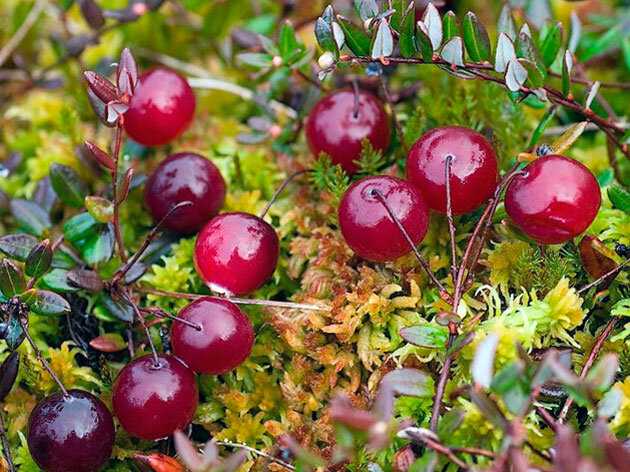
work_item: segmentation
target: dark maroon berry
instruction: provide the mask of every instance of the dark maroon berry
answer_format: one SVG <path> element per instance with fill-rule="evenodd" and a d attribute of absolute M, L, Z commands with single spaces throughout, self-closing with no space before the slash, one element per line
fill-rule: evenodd
<path fill-rule="evenodd" d="M 195 153 L 176 153 L 161 162 L 148 179 L 145 189 L 145 202 L 155 221 L 161 220 L 174 205 L 186 201 L 191 201 L 192 205 L 180 208 L 165 221 L 165 227 L 180 233 L 193 233 L 202 228 L 204 224 L 218 213 L 225 200 L 226 188 L 225 182 L 219 170 L 211 161 Z"/>
<path fill-rule="evenodd" d="M 490 143 L 480 134 L 470 129 L 462 127 L 451 126 L 432 129 L 426 133 L 414 144 L 409 153 L 406 166 L 407 176 L 410 182 L 420 190 L 430 208 L 446 214 L 446 186 L 445 169 L 447 156 L 452 156 L 450 184 L 453 214 L 461 214 L 469 212 L 477 208 L 491 197 L 497 186 L 498 166 L 496 155 Z"/>
<path fill-rule="evenodd" d="M 305 130 L 307 142 L 313 154 L 318 157 L 321 152 L 328 154 L 334 164 L 340 164 L 347 172 L 352 173 L 357 172 L 357 166 L 354 161 L 360 158 L 363 140 L 367 138 L 376 150 L 386 150 L 390 143 L 391 128 L 389 119 L 379 99 L 367 92 L 359 91 L 357 95 L 351 90 L 344 90 L 334 92 L 320 100 L 314 107 L 309 114 Z"/>
<path fill-rule="evenodd" d="M 155 440 L 167 437 L 177 429 L 183 429 L 191 422 L 198 403 L 198 392 L 193 372 L 180 361 L 171 355 L 162 354 L 158 356 L 159 363 L 156 367 L 154 356 L 148 355 L 133 360 L 122 369 L 114 383 L 112 401 L 113 409 L 122 426 L 130 435 L 147 440 Z"/>
<path fill-rule="evenodd" d="M 417 245 L 422 241 L 428 229 L 429 211 L 421 195 L 414 186 L 404 180 L 388 176 L 375 176 L 362 179 L 350 186 L 342 198 L 338 213 L 340 227 L 344 238 L 350 247 L 362 258 L 377 262 L 390 261 L 409 253 L 412 249 L 384 206 L 374 193 L 376 191 L 380 192 L 389 207 L 408 233 L 413 243 Z"/>
<path fill-rule="evenodd" d="M 600 189 L 597 181 L 589 169 L 579 162 L 560 155 L 548 155 L 535 160 L 524 169 L 525 173 L 514 178 L 506 190 L 505 207 L 508 214 L 517 226 L 530 237 L 540 243 L 557 244 L 565 242 L 577 236 L 586 230 L 595 219 L 601 203 Z"/>
<path fill-rule="evenodd" d="M 196 329 L 189 325 L 175 321 L 172 326 L 171 339 L 174 354 L 185 362 L 190 368 L 199 373 L 222 374 L 234 369 L 246 359 L 251 352 L 254 340 L 254 333 L 252 325 L 247 316 L 233 303 L 225 299 L 210 297 L 204 297 L 194 301 L 181 310 L 178 317 L 196 325 L 201 329 Z"/>
<path fill-rule="evenodd" d="M 189 126 L 194 116 L 196 99 L 193 92 L 185 79 L 172 70 L 163 68 L 156 68 L 143 74 L 140 78 L 136 89 L 131 99 L 128 111 L 124 115 L 124 126 L 127 133 L 132 139 L 146 146 L 156 146 L 165 144 L 175 139 Z"/>
<path fill-rule="evenodd" d="M 102 401 L 90 393 L 79 390 L 70 390 L 66 396 L 62 393 L 56 393 L 44 399 L 31 412 L 28 428 L 28 445 L 32 458 L 44 472 L 93 472 L 98 470 L 110 459 L 115 437 L 115 433 L 112 415 Z"/>
<path fill-rule="evenodd" d="M 272 275 L 276 267 L 279 254 L 279 241 L 275 230 L 266 222 L 260 218 L 250 214 L 237 212 L 221 214 L 210 220 L 197 236 L 194 255 L 194 260 L 197 271 L 206 284 L 215 292 L 236 295 L 243 295 L 251 292 L 262 286 Z"/>

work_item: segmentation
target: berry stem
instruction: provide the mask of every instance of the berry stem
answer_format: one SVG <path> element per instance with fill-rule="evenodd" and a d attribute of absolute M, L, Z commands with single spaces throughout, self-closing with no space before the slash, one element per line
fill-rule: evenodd
<path fill-rule="evenodd" d="M 433 283 L 439 289 L 442 297 L 448 293 L 444 286 L 432 272 L 427 262 L 418 251 L 408 233 L 402 224 L 393 212 L 382 193 L 376 189 L 372 189 L 372 195 L 379 200 L 380 203 L 384 206 L 390 217 L 394 222 L 410 247 L 418 261 Z"/>
<path fill-rule="evenodd" d="M 451 253 L 451 269 L 453 284 L 455 284 L 457 277 L 457 260 L 456 235 L 455 227 L 453 219 L 451 186 L 451 175 L 453 156 L 448 154 L 445 158 L 445 175 L 446 197 L 446 215 L 449 229 Z"/>
<path fill-rule="evenodd" d="M 197 324 L 181 318 L 171 314 L 167 312 L 156 307 L 152 308 L 141 308 L 140 310 L 146 313 L 155 315 L 156 316 L 173 320 L 173 321 L 181 323 L 194 329 L 198 331 L 202 330 L 201 326 Z"/>
<path fill-rule="evenodd" d="M 127 261 L 127 257 L 125 249 L 120 226 L 118 194 L 118 171 L 119 159 L 122 142 L 123 132 L 121 118 L 119 118 L 114 135 L 114 146 L 112 158 L 115 166 L 111 172 L 112 184 L 112 192 L 114 208 L 113 223 L 115 235 L 118 251 L 122 261 L 126 263 Z"/>
<path fill-rule="evenodd" d="M 310 172 L 308 169 L 295 172 L 286 177 L 284 181 L 280 185 L 274 192 L 272 196 L 261 212 L 259 216 L 262 220 L 265 217 L 271 207 L 277 200 L 280 195 L 284 190 L 295 178 Z"/>
<path fill-rule="evenodd" d="M 153 341 L 151 334 L 143 316 L 138 306 L 131 298 L 127 293 L 121 294 L 127 303 L 131 305 L 136 315 L 146 334 L 147 338 L 153 358 L 155 368 L 160 368 L 161 366 L 159 359 L 158 353 Z"/>
<path fill-rule="evenodd" d="M 193 205 L 193 203 L 189 201 L 184 201 L 176 204 L 171 207 L 166 214 L 151 230 L 145 238 L 144 242 L 131 258 L 114 276 L 112 281 L 115 283 L 125 276 L 126 274 L 139 259 L 146 250 L 150 244 L 155 238 L 159 232 L 160 229 L 167 219 L 174 213 L 181 208 Z"/>
<path fill-rule="evenodd" d="M 263 457 L 267 459 L 272 462 L 276 463 L 289 470 L 294 471 L 296 470 L 294 466 L 260 450 L 251 447 L 244 444 L 231 442 L 232 441 L 216 441 L 217 446 L 232 447 L 244 450 L 252 453 L 258 456 Z"/>
<path fill-rule="evenodd" d="M 48 373 L 50 376 L 58 386 L 65 397 L 69 394 L 67 390 L 59 378 L 55 373 L 48 362 L 43 356 L 40 350 L 37 346 L 29 333 L 27 323 L 20 321 L 22 328 L 24 331 L 25 337 L 33 350 L 37 359 Z"/>
<path fill-rule="evenodd" d="M 592 282 L 581 288 L 576 293 L 581 294 L 598 285 L 602 282 L 606 280 L 611 280 L 615 278 L 617 274 L 623 270 L 625 266 L 627 266 L 630 262 L 630 258 L 622 262 L 614 268 L 604 274 Z"/>
<path fill-rule="evenodd" d="M 15 466 L 13 462 L 12 456 L 5 426 L 3 415 L 0 412 L 0 436 L 2 443 L 3 450 L 5 459 L 8 465 L 8 472 L 16 472 Z"/>

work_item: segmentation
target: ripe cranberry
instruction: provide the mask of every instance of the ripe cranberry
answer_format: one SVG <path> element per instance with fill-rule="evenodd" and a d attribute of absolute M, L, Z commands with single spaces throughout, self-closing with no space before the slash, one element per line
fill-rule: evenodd
<path fill-rule="evenodd" d="M 355 105 L 355 92 L 343 89 L 335 92 L 323 98 L 314 106 L 309 115 L 305 129 L 307 142 L 313 154 L 317 156 L 322 152 L 329 155 L 333 163 L 341 165 L 347 172 L 352 173 L 356 172 L 358 166 L 353 162 L 359 159 L 362 148 L 362 141 L 367 138 L 375 149 L 384 150 L 389 147 L 391 130 L 389 119 L 379 99 L 367 92 L 358 91 L 358 104 Z"/>
<path fill-rule="evenodd" d="M 148 180 L 145 187 L 145 202 L 153 217 L 157 221 L 161 220 L 174 205 L 186 201 L 192 202 L 191 206 L 180 208 L 165 221 L 165 227 L 180 233 L 192 233 L 198 231 L 207 221 L 218 213 L 224 202 L 226 191 L 226 184 L 219 170 L 214 164 L 204 157 L 194 153 L 175 153 L 160 163 Z"/>
<path fill-rule="evenodd" d="M 115 437 L 115 433 L 112 415 L 102 401 L 90 393 L 79 390 L 70 390 L 67 395 L 56 393 L 44 399 L 31 412 L 28 428 L 28 445 L 32 458 L 45 472 L 92 472 L 101 468 L 110 459 Z"/>
<path fill-rule="evenodd" d="M 388 176 L 365 177 L 351 185 L 342 198 L 338 212 L 341 231 L 348 245 L 362 258 L 377 262 L 390 261 L 409 253 L 412 249 L 384 206 L 374 193 L 375 190 L 380 192 L 394 214 L 409 234 L 412 241 L 416 245 L 422 241 L 427 231 L 429 219 L 429 211 L 421 195 L 414 186 L 404 180 Z"/>
<path fill-rule="evenodd" d="M 124 126 L 127 133 L 134 140 L 146 146 L 156 146 L 166 144 L 180 135 L 189 125 L 193 119 L 195 108 L 195 97 L 192 90 L 185 79 L 172 70 L 161 68 L 155 68 L 140 76 L 138 85 L 130 102 L 129 109 L 124 115 Z"/>
<path fill-rule="evenodd" d="M 114 384 L 112 400 L 113 409 L 123 428 L 131 435 L 142 439 L 151 440 L 161 439 L 170 435 L 177 429 L 183 429 L 191 422 L 198 403 L 198 392 L 193 372 L 174 356 L 162 354 L 158 356 L 159 366 L 155 365 L 152 355 L 143 356 L 132 361 L 121 370 Z"/>
<path fill-rule="evenodd" d="M 452 156 L 450 187 L 451 187 L 452 207 L 454 214 L 462 214 L 474 210 L 491 197 L 497 185 L 498 167 L 495 153 L 490 143 L 480 134 L 468 128 L 453 126 L 432 129 L 424 134 L 413 146 L 409 153 L 406 166 L 408 179 L 421 191 L 431 209 L 444 213 L 446 212 L 446 183 L 445 174 L 446 156 Z"/>
<path fill-rule="evenodd" d="M 252 325 L 247 316 L 233 303 L 227 300 L 213 297 L 204 297 L 194 301 L 181 310 L 178 317 L 199 326 L 199 330 L 181 322 L 174 322 L 172 326 L 171 340 L 174 354 L 184 361 L 190 368 L 199 373 L 222 374 L 234 369 L 246 359 L 251 352 L 254 340 L 254 333 Z"/>
<path fill-rule="evenodd" d="M 555 244 L 566 242 L 586 230 L 597 215 L 601 202 L 600 188 L 593 174 L 582 164 L 574 160 L 558 155 L 549 155 L 536 159 L 525 168 L 525 174 L 514 178 L 506 190 L 505 207 L 508 214 L 517 226 L 529 236 L 540 243 Z"/>
<path fill-rule="evenodd" d="M 197 237 L 194 254 L 194 260 L 197 271 L 206 284 L 215 292 L 237 295 L 247 294 L 262 286 L 272 275 L 275 270 L 279 255 L 279 241 L 275 230 L 262 219 L 250 214 L 237 212 L 221 214 L 210 220 Z"/>

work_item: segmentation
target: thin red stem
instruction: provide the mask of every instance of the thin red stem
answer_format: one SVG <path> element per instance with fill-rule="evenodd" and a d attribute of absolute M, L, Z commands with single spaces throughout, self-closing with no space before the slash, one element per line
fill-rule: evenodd
<path fill-rule="evenodd" d="M 41 352 L 30 335 L 28 331 L 28 327 L 26 323 L 21 322 L 22 328 L 24 331 L 25 336 L 28 342 L 32 348 L 34 352 L 36 357 L 50 376 L 58 386 L 62 392 L 64 396 L 68 396 L 68 392 L 67 390 L 48 362 L 43 356 Z"/>
<path fill-rule="evenodd" d="M 310 170 L 302 170 L 294 173 L 288 176 L 285 179 L 275 191 L 274 193 L 259 215 L 261 219 L 265 217 L 271 207 L 277 200 L 280 195 L 284 190 L 295 178 L 310 172 Z"/>
<path fill-rule="evenodd" d="M 616 275 L 624 269 L 624 267 L 630 263 L 630 259 L 627 259 L 621 263 L 592 282 L 581 288 L 576 293 L 581 294 L 598 285 L 604 281 L 614 278 Z"/>

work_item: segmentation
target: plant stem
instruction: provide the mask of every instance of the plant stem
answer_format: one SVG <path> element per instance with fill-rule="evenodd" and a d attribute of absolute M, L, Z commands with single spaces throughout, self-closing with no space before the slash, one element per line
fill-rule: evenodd
<path fill-rule="evenodd" d="M 216 444 L 220 446 L 238 448 L 250 452 L 254 454 L 265 458 L 271 461 L 280 465 L 285 468 L 293 471 L 296 470 L 295 467 L 271 455 L 259 450 L 241 443 L 236 443 L 229 441 L 216 441 Z"/>
<path fill-rule="evenodd" d="M 453 156 L 448 154 L 445 158 L 445 175 L 446 197 L 446 215 L 449 229 L 451 252 L 451 271 L 453 284 L 456 284 L 457 274 L 457 262 L 456 237 L 456 233 L 453 218 L 452 202 L 451 183 L 451 173 Z"/>
<path fill-rule="evenodd" d="M 614 279 L 615 276 L 624 269 L 624 267 L 630 263 L 630 259 L 627 259 L 621 263 L 592 282 L 581 288 L 576 293 L 581 294 L 598 285 L 602 282 L 609 279 Z"/>
<path fill-rule="evenodd" d="M 36 357 L 50 376 L 58 386 L 62 392 L 64 396 L 68 396 L 68 392 L 64 385 L 55 373 L 48 362 L 43 356 L 41 352 L 30 335 L 27 324 L 21 321 L 20 321 L 24 333 L 27 340 L 34 352 Z"/>
<path fill-rule="evenodd" d="M 387 202 L 383 194 L 378 189 L 372 189 L 371 194 L 376 197 L 386 210 L 390 217 L 394 222 L 406 241 L 413 252 L 416 258 L 430 279 L 440 292 L 440 297 L 447 297 L 448 293 L 445 287 L 437 278 L 431 270 L 427 262 L 419 252 L 410 236 Z"/>
<path fill-rule="evenodd" d="M 198 331 L 202 330 L 201 326 L 179 317 L 171 314 L 159 308 L 155 307 L 156 308 L 140 308 L 140 310 L 146 313 L 151 314 L 156 316 L 173 320 L 173 321 L 181 323 L 194 329 Z"/>
<path fill-rule="evenodd" d="M 112 158 L 114 162 L 114 168 L 111 173 L 112 183 L 112 192 L 114 209 L 113 222 L 115 237 L 120 257 L 123 262 L 127 263 L 127 257 L 122 236 L 120 225 L 118 195 L 117 197 L 118 187 L 118 175 L 119 159 L 122 142 L 123 131 L 122 127 L 121 118 L 119 118 L 114 135 L 114 146 Z"/>
<path fill-rule="evenodd" d="M 148 327 L 142 314 L 138 306 L 127 293 L 120 293 L 127 303 L 131 305 L 136 315 L 146 334 L 147 338 L 153 358 L 154 362 L 154 366 L 156 369 L 161 367 L 157 350 L 155 346 Z"/>
<path fill-rule="evenodd" d="M 2 443 L 3 450 L 6 461 L 8 465 L 8 472 L 15 472 L 16 470 L 13 461 L 9 443 L 6 430 L 3 415 L 0 411 L 0 435 Z"/>
<path fill-rule="evenodd" d="M 264 218 L 271 207 L 277 200 L 280 195 L 284 190 L 295 178 L 310 172 L 310 170 L 302 170 L 294 173 L 286 177 L 279 187 L 277 188 L 272 196 L 261 212 L 259 216 L 262 220 Z"/>
<path fill-rule="evenodd" d="M 618 317 L 612 317 L 597 337 L 589 355 L 582 368 L 580 375 L 580 379 L 585 378 L 589 370 L 592 366 L 597 358 L 605 342 L 614 329 L 618 321 Z M 557 420 L 557 424 L 562 424 L 567 416 L 569 410 L 573 403 L 573 399 L 568 396 L 561 410 Z"/>
<path fill-rule="evenodd" d="M 386 81 L 383 74 L 379 74 L 379 79 L 385 100 L 389 107 L 391 111 L 392 117 L 397 134 L 402 148 L 406 155 L 409 151 L 405 143 L 403 130 L 401 125 L 394 110 L 394 104 Z"/>

